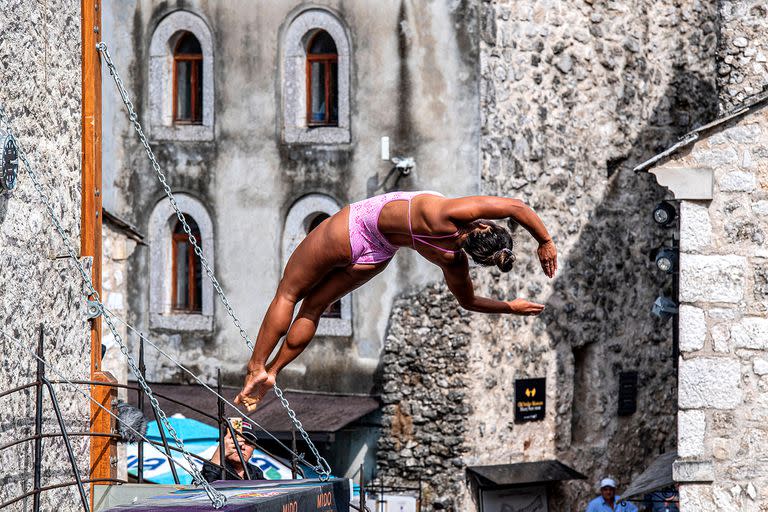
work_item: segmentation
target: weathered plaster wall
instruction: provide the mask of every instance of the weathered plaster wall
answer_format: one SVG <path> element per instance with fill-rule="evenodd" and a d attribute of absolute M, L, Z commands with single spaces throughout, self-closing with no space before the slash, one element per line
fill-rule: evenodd
<path fill-rule="evenodd" d="M 3 21 L 0 25 L 0 74 L 3 78 L 0 88 L 0 104 L 11 118 L 15 133 L 24 146 L 75 247 L 80 246 L 80 157 L 81 151 L 80 2 L 72 0 L 54 0 L 44 3 L 8 0 L 3 5 Z M 0 195 L 0 329 L 34 350 L 37 345 L 39 326 L 43 324 L 45 335 L 44 355 L 68 378 L 85 379 L 89 376 L 90 350 L 89 327 L 85 319 L 85 301 L 80 280 L 29 178 L 23 172 L 14 191 Z M 33 489 L 33 443 L 25 442 L 0 452 L 0 504 Z M 34 431 L 35 388 L 0 398 L 0 445 L 32 435 Z M 0 334 L 0 390 L 7 390 L 35 381 L 35 358 Z M 74 480 L 71 468 L 63 451 L 60 437 L 43 439 L 42 486 Z M 67 428 L 72 431 L 88 431 L 89 403 L 66 386 L 55 385 Z M 42 493 L 41 510 L 81 510 L 75 486 Z M 87 477 L 90 445 L 87 437 L 71 438 L 81 473 Z M 59 430 L 47 393 L 44 400 L 44 432 L 53 433 Z M 7 510 L 32 510 L 32 497 L 10 506 Z M 47 375 L 52 381 L 59 378 L 50 370 Z"/>
<path fill-rule="evenodd" d="M 737 510 L 746 512 L 764 510 L 768 503 L 768 440 L 766 391 L 768 384 L 768 288 L 768 251 L 765 246 L 768 227 L 768 108 L 733 122 L 693 146 L 663 166 L 679 168 L 703 167 L 714 170 L 715 185 L 713 201 L 683 201 L 680 207 L 680 349 L 678 435 L 679 460 L 675 466 L 675 478 L 681 485 L 681 510 Z"/>
<path fill-rule="evenodd" d="M 734 108 L 745 102 L 745 99 L 758 93 L 768 84 L 768 39 L 764 36 L 768 30 L 768 1 L 722 0 L 718 2 L 720 20 L 720 35 L 718 49 L 717 83 L 720 94 L 720 110 L 724 111 Z"/>
<path fill-rule="evenodd" d="M 650 315 L 650 306 L 670 281 L 648 262 L 648 252 L 671 235 L 653 224 L 650 211 L 665 192 L 646 176 L 635 176 L 627 167 L 652 155 L 692 127 L 712 118 L 716 110 L 715 79 L 716 7 L 705 3 L 556 1 L 535 2 L 483 1 L 480 19 L 482 193 L 523 198 L 543 217 L 560 249 L 560 269 L 554 281 L 547 280 L 538 266 L 533 239 L 519 229 L 516 267 L 502 277 L 494 270 L 477 270 L 478 290 L 495 297 L 521 296 L 545 303 L 548 309 L 537 319 L 471 315 L 467 362 L 454 386 L 462 390 L 458 400 L 469 412 L 458 414 L 469 449 L 456 460 L 458 468 L 440 464 L 439 477 L 455 483 L 435 498 L 446 508 L 460 510 L 470 507 L 468 493 L 455 492 L 464 482 L 463 466 L 508 463 L 557 458 L 588 476 L 588 481 L 569 483 L 556 488 L 551 506 L 556 510 L 583 510 L 599 478 L 610 475 L 618 479 L 620 492 L 660 451 L 674 448 L 676 403 L 671 328 Z M 514 379 L 547 377 L 547 416 L 544 423 L 513 423 Z M 622 370 L 639 371 L 638 413 L 620 419 L 617 414 L 618 378 Z M 428 404 L 445 391 L 420 382 L 399 407 L 393 398 L 384 421 L 394 424 L 394 414 Z M 388 461 L 378 463 L 394 481 L 411 483 L 407 457 L 387 454 Z M 392 324 L 392 346 L 420 345 L 418 331 L 408 331 L 407 317 Z M 423 436 L 445 439 L 436 422 L 413 427 L 411 452 L 424 448 Z M 415 369 L 392 367 L 393 381 L 414 388 Z M 439 304 L 453 300 L 430 288 L 420 302 Z M 383 446 L 403 441 L 391 427 Z M 395 363 L 385 360 L 384 374 Z M 459 330 L 457 318 L 449 323 Z"/>
<path fill-rule="evenodd" d="M 351 144 L 283 144 L 281 137 L 281 40 L 287 21 L 307 6 L 298 2 L 268 1 L 253 9 L 251 2 L 157 1 L 122 2 L 118 10 L 106 5 L 104 36 L 138 107 L 141 120 L 148 120 L 148 47 L 154 28 L 169 12 L 183 8 L 203 18 L 213 34 L 214 76 L 214 139 L 209 142 L 160 142 L 152 144 L 173 188 L 198 197 L 209 210 L 214 221 L 214 246 L 217 275 L 250 335 L 254 337 L 280 277 L 282 228 L 289 207 L 299 198 L 312 192 L 330 195 L 341 205 L 372 195 L 391 167 L 380 159 L 380 136 L 390 136 L 392 156 L 414 156 L 418 165 L 412 176 L 400 181 L 398 188 L 439 190 L 449 195 L 462 195 L 477 191 L 479 166 L 478 143 L 479 126 L 476 27 L 472 13 L 463 2 L 349 2 L 326 0 L 312 4 L 332 12 L 348 26 L 351 51 L 350 74 Z M 340 391 L 371 392 L 393 297 L 410 284 L 423 284 L 438 277 L 437 271 L 404 250 L 383 274 L 353 296 L 353 333 L 352 337 L 317 337 L 307 351 L 281 377 L 283 385 Z M 103 95 L 110 110 L 105 109 L 105 181 L 107 206 L 145 231 L 151 210 L 163 195 L 121 109 L 115 107 L 115 94 L 111 83 Z M 232 382 L 239 384 L 248 352 L 217 300 L 214 332 L 178 334 L 168 330 L 151 332 L 173 353 L 210 377 L 219 365 Z M 148 282 L 136 278 L 128 298 L 129 319 L 148 331 Z M 132 275 L 149 275 L 147 258 L 137 258 L 129 270 Z M 170 379 L 180 378 L 170 367 L 164 367 L 151 378 Z"/>

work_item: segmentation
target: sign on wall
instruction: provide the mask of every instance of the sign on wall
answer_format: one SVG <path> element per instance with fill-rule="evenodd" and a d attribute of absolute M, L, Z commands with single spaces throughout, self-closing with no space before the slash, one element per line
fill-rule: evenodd
<path fill-rule="evenodd" d="M 536 378 L 534 379 L 519 379 L 515 381 L 515 403 L 514 414 L 516 423 L 543 420 L 545 416 L 546 396 L 546 389 L 545 378 Z"/>

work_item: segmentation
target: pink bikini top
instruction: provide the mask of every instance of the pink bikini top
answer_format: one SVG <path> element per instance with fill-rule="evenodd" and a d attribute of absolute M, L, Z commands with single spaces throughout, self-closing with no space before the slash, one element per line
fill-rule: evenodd
<path fill-rule="evenodd" d="M 414 234 L 413 231 L 411 221 L 411 200 L 415 195 L 408 197 L 408 218 L 409 230 L 412 240 L 412 244 L 414 251 L 416 248 L 416 241 L 417 241 L 448 254 L 456 254 L 461 250 L 451 250 L 440 247 L 431 243 L 426 240 L 447 239 L 455 238 L 461 233 L 457 230 L 454 234 L 433 236 L 429 235 L 422 235 Z"/>

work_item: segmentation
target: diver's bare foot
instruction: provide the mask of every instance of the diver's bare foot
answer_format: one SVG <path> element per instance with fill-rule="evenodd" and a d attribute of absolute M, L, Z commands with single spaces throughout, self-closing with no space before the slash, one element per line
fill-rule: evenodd
<path fill-rule="evenodd" d="M 241 404 L 245 406 L 248 412 L 253 412 L 256 408 L 259 402 L 274 385 L 276 377 L 274 374 L 268 372 L 263 368 L 258 370 L 248 370 L 243 388 L 234 401 L 235 404 Z"/>

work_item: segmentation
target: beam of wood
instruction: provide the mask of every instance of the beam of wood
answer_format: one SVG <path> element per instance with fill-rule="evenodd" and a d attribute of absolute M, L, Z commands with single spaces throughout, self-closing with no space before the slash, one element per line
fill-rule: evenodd
<path fill-rule="evenodd" d="M 96 291 L 101 294 L 102 222 L 101 184 L 101 64 L 96 45 L 101 40 L 101 9 L 100 0 L 81 0 L 82 88 L 82 129 L 81 256 L 93 256 L 92 279 Z M 90 455 L 90 478 L 114 478 L 115 472 L 110 459 L 115 453 L 109 446 L 108 438 L 91 437 Z M 101 371 L 101 318 L 91 320 L 91 379 L 98 380 L 105 378 Z M 112 418 L 92 403 L 90 431 L 94 433 L 112 433 L 111 421 L 106 421 L 103 417 Z M 91 395 L 106 407 L 112 408 L 111 398 L 103 395 L 100 385 L 91 389 Z M 93 487 L 91 493 L 91 506 L 93 506 Z"/>
<path fill-rule="evenodd" d="M 116 468 L 111 461 L 116 460 L 117 450 L 117 440 L 113 437 L 91 436 L 91 445 L 90 480 L 106 478 L 111 479 L 116 478 Z M 90 424 L 92 432 L 113 433 L 115 425 L 115 419 L 98 406 L 92 405 Z M 91 396 L 100 404 L 109 410 L 113 410 L 113 403 L 117 398 L 117 388 L 109 386 L 91 385 Z M 93 381 L 116 384 L 117 380 L 108 372 L 96 372 L 92 377 Z"/>

